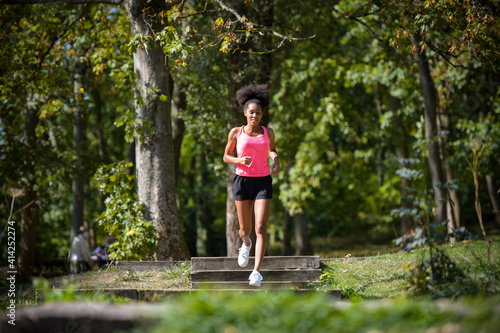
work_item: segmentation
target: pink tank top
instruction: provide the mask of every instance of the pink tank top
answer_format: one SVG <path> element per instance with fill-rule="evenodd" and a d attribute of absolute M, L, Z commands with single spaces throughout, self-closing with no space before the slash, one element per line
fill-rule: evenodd
<path fill-rule="evenodd" d="M 236 148 L 238 157 L 251 156 L 253 161 L 248 165 L 237 164 L 235 173 L 240 176 L 251 177 L 264 177 L 270 175 L 270 169 L 268 164 L 268 160 L 270 141 L 266 128 L 262 126 L 264 133 L 261 137 L 251 137 L 244 132 L 244 126 L 242 126 L 238 135 Z"/>

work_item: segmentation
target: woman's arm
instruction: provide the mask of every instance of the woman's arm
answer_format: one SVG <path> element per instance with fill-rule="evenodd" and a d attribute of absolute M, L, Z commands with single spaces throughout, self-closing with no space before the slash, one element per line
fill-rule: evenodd
<path fill-rule="evenodd" d="M 237 142 L 237 137 L 239 133 L 240 128 L 233 128 L 230 132 L 228 136 L 228 140 L 227 144 L 225 148 L 223 159 L 224 162 L 230 164 L 241 164 L 248 165 L 251 163 L 252 159 L 250 156 L 246 156 L 242 158 L 240 158 L 232 156 L 235 147 Z"/>
<path fill-rule="evenodd" d="M 277 175 L 279 173 L 280 169 L 279 159 L 278 154 L 276 150 L 275 143 L 275 135 L 274 131 L 270 128 L 268 128 L 268 133 L 270 141 L 269 152 L 270 157 L 273 161 L 272 171 L 273 175 Z"/>

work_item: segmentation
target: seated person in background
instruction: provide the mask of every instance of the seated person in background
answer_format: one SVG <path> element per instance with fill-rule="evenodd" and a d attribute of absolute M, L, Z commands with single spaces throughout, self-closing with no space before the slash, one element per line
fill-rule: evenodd
<path fill-rule="evenodd" d="M 98 246 L 92 253 L 92 260 L 97 261 L 99 269 L 100 268 L 104 268 L 108 267 L 111 263 L 112 262 L 109 258 L 109 254 L 112 252 L 109 250 L 109 246 L 114 242 L 114 238 L 113 236 L 109 236 L 106 238 L 106 242 L 104 246 Z"/>
<path fill-rule="evenodd" d="M 73 274 L 82 273 L 88 271 L 93 264 L 91 260 L 91 255 L 87 245 L 86 239 L 89 239 L 89 234 L 86 228 L 82 226 L 79 231 L 81 232 L 72 240 L 70 258 L 70 272 Z"/>

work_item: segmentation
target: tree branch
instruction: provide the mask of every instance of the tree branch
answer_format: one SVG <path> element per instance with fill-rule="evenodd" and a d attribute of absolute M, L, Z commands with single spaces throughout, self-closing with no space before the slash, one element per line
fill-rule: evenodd
<path fill-rule="evenodd" d="M 104 4 L 117 5 L 121 5 L 123 4 L 123 0 L 0 0 L 0 4 L 4 5 L 5 4 L 9 5 L 22 4 L 40 4 L 49 3 L 62 2 L 70 4 L 84 4 L 95 3 Z"/>
<path fill-rule="evenodd" d="M 291 37 L 281 34 L 269 27 L 256 23 L 250 22 L 244 18 L 235 10 L 229 7 L 222 2 L 222 0 L 216 0 L 216 1 L 220 6 L 223 9 L 228 12 L 232 13 L 238 20 L 241 23 L 248 27 L 248 26 L 261 28 L 266 30 L 270 32 L 274 35 L 278 37 L 282 38 L 282 40 L 295 41 L 305 40 L 309 40 L 314 39 L 315 35 L 313 36 L 301 38 L 297 38 Z M 280 47 L 282 44 L 284 43 L 280 43 Z"/>
<path fill-rule="evenodd" d="M 348 15 L 338 10 L 332 5 L 329 4 L 322 0 L 318 0 L 323 4 L 328 7 L 339 15 L 349 20 L 353 20 L 363 25 L 381 44 L 386 50 L 394 55 L 400 59 L 410 62 L 419 62 L 414 60 L 404 58 L 399 55 L 395 53 L 393 49 L 385 44 L 377 33 L 371 29 L 371 27 L 361 20 L 359 18 L 364 16 L 368 16 L 376 13 L 383 9 L 383 7 L 373 12 L 360 16 L 352 15 Z M 446 52 L 441 50 L 428 41 L 423 39 L 422 39 L 429 48 L 442 58 L 442 59 L 453 67 L 457 68 L 461 68 L 471 70 L 477 70 L 471 67 L 454 64 L 448 57 L 454 57 L 452 54 L 446 55 Z M 424 61 L 428 61 L 429 57 L 428 58 Z"/>
<path fill-rule="evenodd" d="M 40 58 L 39 62 L 37 66 L 37 71 L 40 70 L 41 66 L 42 66 L 45 59 L 51 51 L 57 41 L 61 39 L 67 32 L 70 28 L 74 24 L 80 20 L 84 15 L 88 8 L 88 4 L 83 7 L 83 8 L 80 14 L 73 21 L 64 23 L 64 28 L 51 42 L 51 43 L 46 51 Z"/>
<path fill-rule="evenodd" d="M 349 20 L 353 20 L 364 26 L 379 42 L 386 51 L 392 54 L 398 58 L 404 61 L 412 62 L 416 62 L 415 61 L 401 56 L 394 52 L 394 49 L 384 43 L 378 34 L 367 24 L 363 21 L 358 18 L 358 16 L 348 15 L 338 10 L 332 5 L 329 4 L 322 0 L 319 0 L 322 4 L 326 6 L 339 15 Z"/>
<path fill-rule="evenodd" d="M 437 47 L 432 43 L 429 41 L 422 38 L 422 39 L 426 45 L 428 45 L 431 50 L 432 50 L 442 58 L 442 59 L 453 67 L 457 68 L 461 68 L 469 70 L 477 70 L 477 68 L 462 65 L 458 65 L 452 62 L 449 58 L 449 57 L 458 58 L 455 56 L 447 52 L 443 51 Z M 474 57 L 473 56 L 472 52 L 470 52 L 472 57 Z"/>

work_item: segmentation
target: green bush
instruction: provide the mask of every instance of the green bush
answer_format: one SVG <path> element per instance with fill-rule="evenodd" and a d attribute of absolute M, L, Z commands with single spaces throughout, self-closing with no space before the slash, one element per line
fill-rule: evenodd
<path fill-rule="evenodd" d="M 340 306 L 325 294 L 320 292 L 303 295 L 290 292 L 225 293 L 221 294 L 199 293 L 185 296 L 174 302 L 167 304 L 161 316 L 161 321 L 153 328 L 141 328 L 141 332 L 241 332 L 421 332 L 436 327 L 440 333 L 443 327 L 450 327 L 452 332 L 494 332 L 500 325 L 500 316 L 495 308 L 499 302 L 499 298 L 469 301 L 461 304 L 450 303 L 449 310 L 445 310 L 432 301 L 399 299 L 382 302 L 370 302 L 356 303 L 349 306 Z"/>
<path fill-rule="evenodd" d="M 116 240 L 110 247 L 113 251 L 110 257 L 122 260 L 140 260 L 144 257 L 152 255 L 155 243 L 154 229 L 151 221 L 146 221 L 143 216 L 143 208 L 137 199 L 135 188 L 135 175 L 127 175 L 126 169 L 132 167 L 132 163 L 128 163 L 122 161 L 114 164 L 104 165 L 99 168 L 94 177 L 98 184 L 100 191 L 108 196 L 105 199 L 106 208 L 104 212 L 98 216 L 98 223 L 103 226 L 108 233 L 114 236 Z"/>
<path fill-rule="evenodd" d="M 111 303 L 123 303 L 130 302 L 130 299 L 123 297 L 118 297 L 113 294 L 107 294 L 99 290 L 78 291 L 78 285 L 70 283 L 66 281 L 58 288 L 54 288 L 50 286 L 50 282 L 44 278 L 35 278 L 33 282 L 33 286 L 36 292 L 26 296 L 30 298 L 25 305 L 34 305 L 42 303 L 78 302 L 88 302 Z M 34 300 L 31 295 L 35 294 Z"/>

